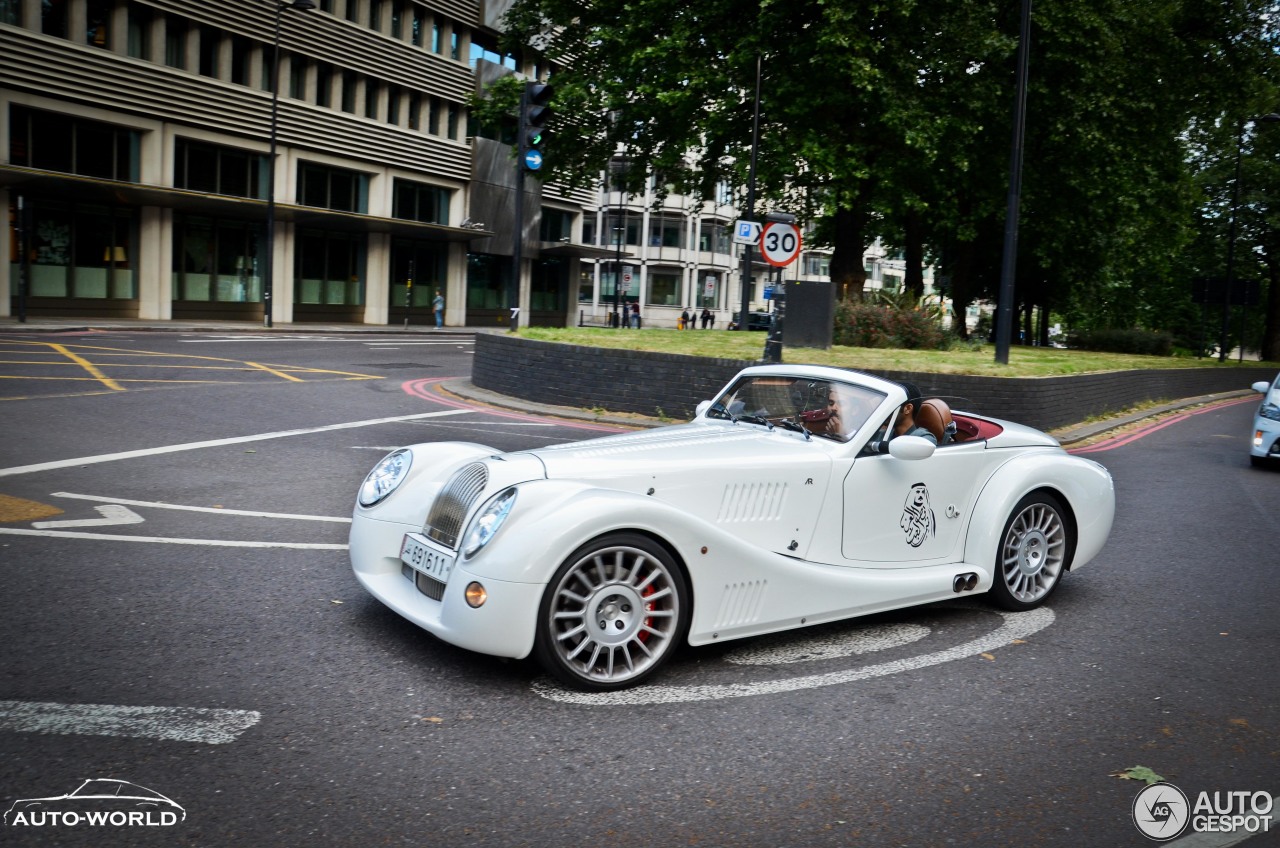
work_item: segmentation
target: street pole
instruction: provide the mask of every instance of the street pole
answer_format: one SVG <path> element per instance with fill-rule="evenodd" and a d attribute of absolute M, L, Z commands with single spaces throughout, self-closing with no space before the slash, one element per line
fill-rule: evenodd
<path fill-rule="evenodd" d="M 756 72 L 751 154 L 749 169 L 747 207 L 747 220 L 755 221 L 756 170 L 758 151 L 762 57 L 758 53 Z M 745 331 L 749 330 L 749 309 L 752 290 L 752 273 L 753 247 L 749 244 L 744 247 L 741 271 L 741 307 L 737 330 Z"/>
<path fill-rule="evenodd" d="M 279 76 L 279 61 L 282 17 L 285 9 L 304 11 L 316 9 L 314 0 L 291 0 L 291 2 L 277 2 L 275 15 L 271 75 L 271 100 L 267 186 L 267 209 L 265 259 L 263 274 L 264 327 L 269 328 L 273 327 L 272 308 L 274 273 L 276 213 L 275 206 L 275 178 L 278 128 Z"/>
<path fill-rule="evenodd" d="M 22 194 L 18 194 L 16 202 L 17 216 L 16 237 L 18 252 L 18 323 L 26 323 L 26 306 L 29 272 L 29 217 L 28 210 L 25 206 L 25 199 Z"/>
<path fill-rule="evenodd" d="M 1019 210 L 1024 150 L 1025 122 L 1030 39 L 1031 0 L 1023 0 L 1017 63 L 1016 97 L 1013 136 L 1011 146 L 1010 171 L 999 296 L 997 309 L 995 362 L 1008 365 L 1013 316 L 1012 310 L 1015 287 Z"/>

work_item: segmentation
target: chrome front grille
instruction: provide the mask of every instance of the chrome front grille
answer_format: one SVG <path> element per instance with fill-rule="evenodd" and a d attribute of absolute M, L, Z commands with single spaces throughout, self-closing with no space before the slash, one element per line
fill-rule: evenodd
<path fill-rule="evenodd" d="M 452 549 L 457 549 L 464 522 L 470 509 L 485 489 L 488 481 L 487 465 L 476 462 L 459 469 L 441 490 L 432 506 L 423 529 L 424 534 L 429 538 Z"/>

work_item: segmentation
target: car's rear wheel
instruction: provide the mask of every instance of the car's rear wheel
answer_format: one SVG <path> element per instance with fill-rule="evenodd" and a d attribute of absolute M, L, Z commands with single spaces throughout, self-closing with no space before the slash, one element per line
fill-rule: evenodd
<path fill-rule="evenodd" d="M 534 654 L 546 670 L 562 681 L 577 688 L 600 691 L 618 689 L 636 684 L 656 671 L 684 638 L 689 618 L 688 592 L 684 575 L 672 556 L 653 540 L 638 534 L 617 532 L 585 544 L 564 561 L 552 579 L 541 601 Z"/>
<path fill-rule="evenodd" d="M 1045 601 L 1058 585 L 1074 547 L 1071 529 L 1061 502 L 1051 494 L 1041 492 L 1028 494 L 1014 507 L 1005 526 L 995 565 L 996 571 L 991 592 L 994 602 L 1002 608 L 1018 611 L 1032 609 Z"/>

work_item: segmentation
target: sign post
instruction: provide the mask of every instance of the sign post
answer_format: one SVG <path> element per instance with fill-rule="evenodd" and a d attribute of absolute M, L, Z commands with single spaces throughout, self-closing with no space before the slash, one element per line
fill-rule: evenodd
<path fill-rule="evenodd" d="M 763 228 L 760 239 L 761 255 L 767 263 L 777 269 L 777 278 L 773 287 L 772 296 L 774 307 L 770 328 L 765 344 L 764 362 L 782 363 L 783 334 L 786 306 L 786 289 L 781 269 L 796 260 L 801 250 L 802 240 L 800 231 L 794 224 L 791 216 L 777 215 L 779 219 L 786 218 L 791 220 L 770 220 Z"/>

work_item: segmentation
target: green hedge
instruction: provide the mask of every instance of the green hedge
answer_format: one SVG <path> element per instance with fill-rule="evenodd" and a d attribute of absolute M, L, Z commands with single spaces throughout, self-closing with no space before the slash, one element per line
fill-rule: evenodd
<path fill-rule="evenodd" d="M 1174 352 L 1174 339 L 1171 334 L 1134 328 L 1129 329 L 1104 329 L 1072 332 L 1068 336 L 1068 346 L 1072 348 L 1093 351 L 1160 356 L 1172 356 Z"/>
<path fill-rule="evenodd" d="M 953 338 L 935 318 L 919 310 L 898 309 L 852 301 L 842 301 L 837 304 L 833 340 L 836 345 L 860 347 L 946 350 L 951 347 Z"/>

